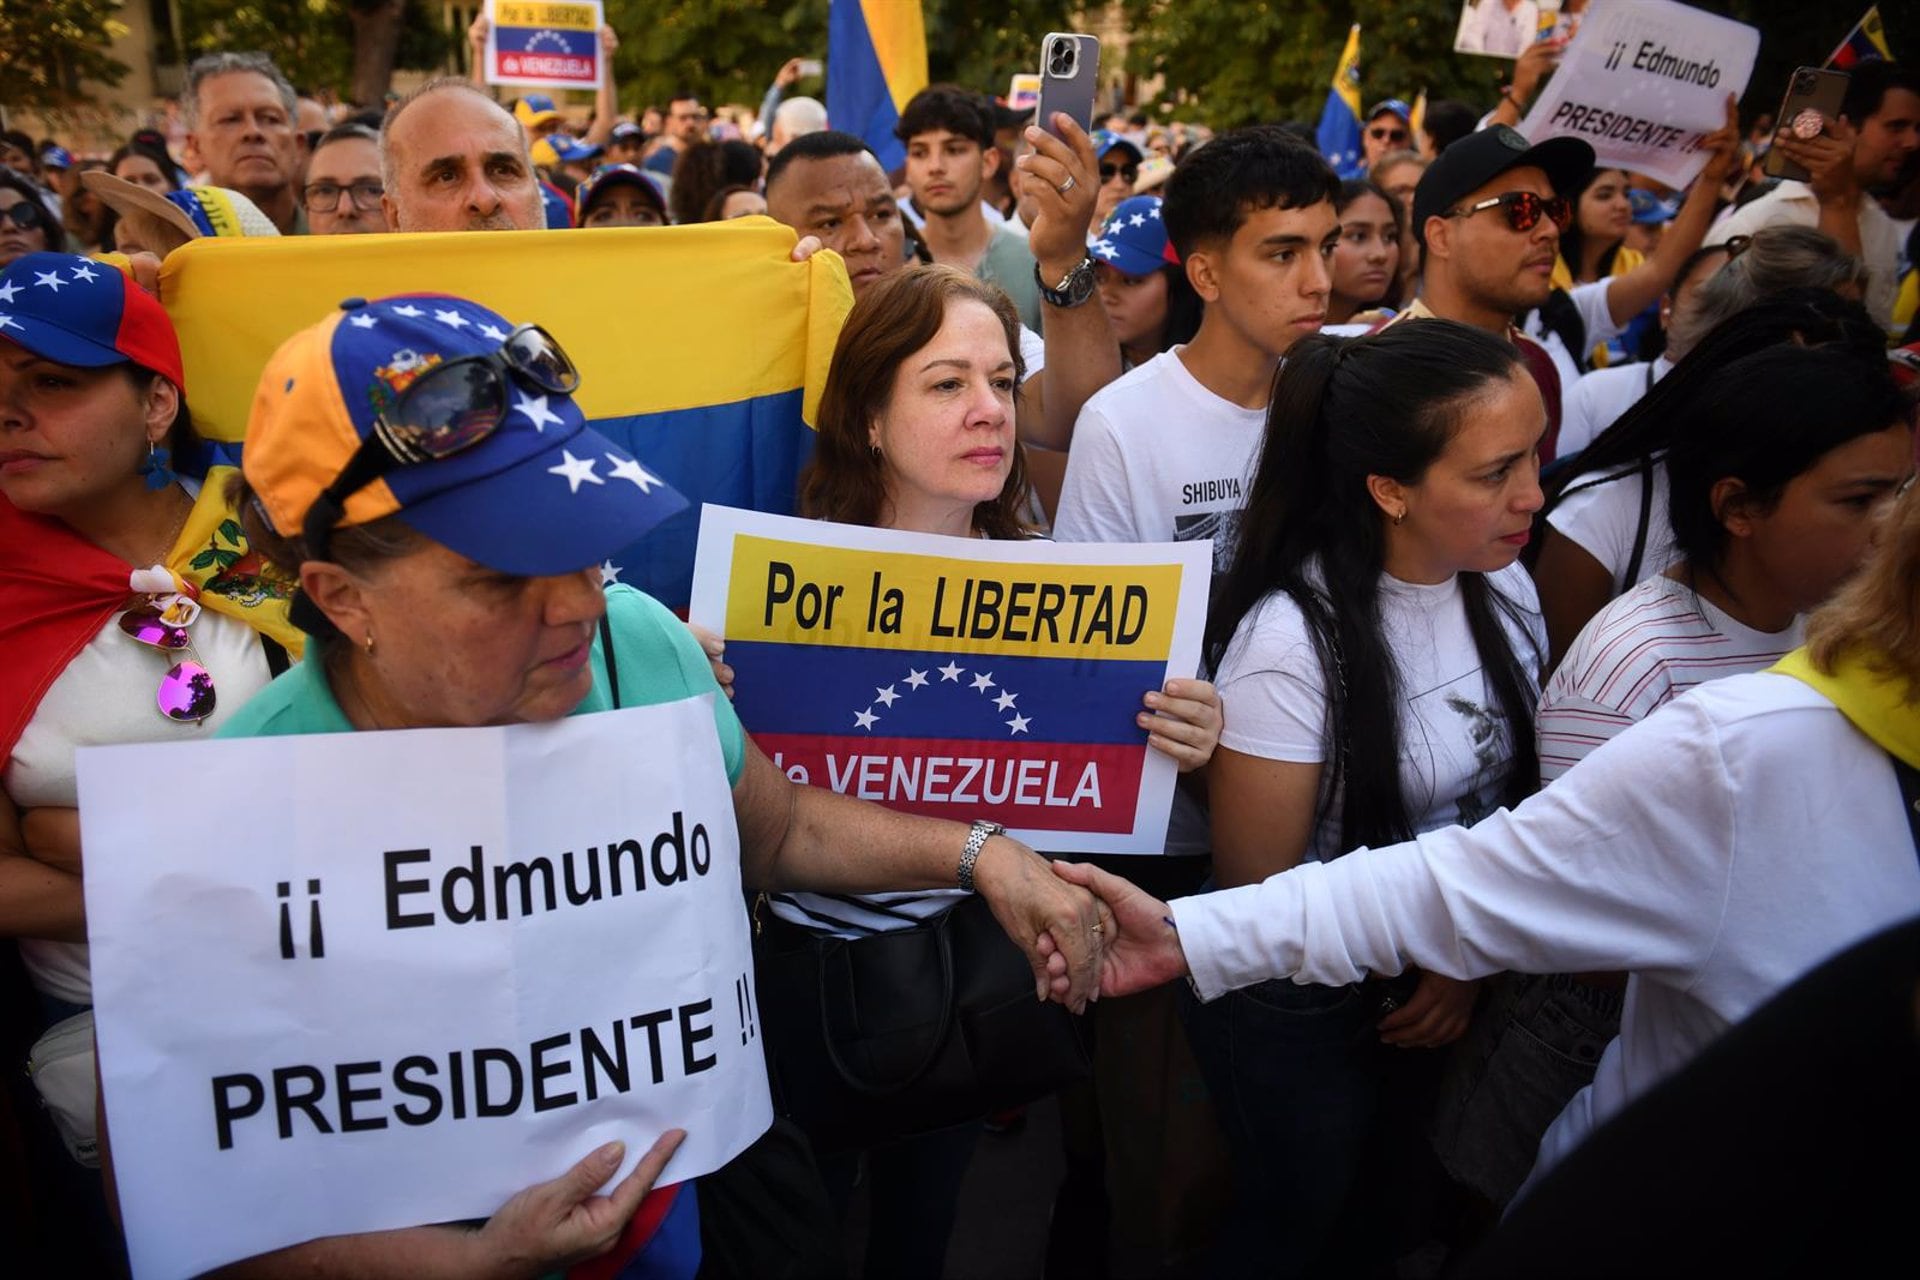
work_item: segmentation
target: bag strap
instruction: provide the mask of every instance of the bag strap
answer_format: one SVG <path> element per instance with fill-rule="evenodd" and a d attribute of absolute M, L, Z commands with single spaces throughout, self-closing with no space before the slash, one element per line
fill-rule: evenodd
<path fill-rule="evenodd" d="M 1915 846 L 1916 856 L 1920 856 L 1920 771 L 1889 752 L 1889 759 L 1893 766 L 1902 796 L 1904 811 Z"/>
<path fill-rule="evenodd" d="M 1653 460 L 1650 454 L 1642 458 L 1639 468 L 1642 486 L 1637 530 L 1631 556 L 1626 569 L 1625 578 L 1619 589 L 1623 591 L 1630 590 L 1637 583 L 1647 544 L 1652 511 L 1653 483 Z"/>
<path fill-rule="evenodd" d="M 603 658 L 607 673 L 611 697 L 611 704 L 614 709 L 619 709 L 621 705 L 617 668 L 616 652 L 609 615 L 604 612 L 599 623 L 599 630 L 602 643 Z"/>
<path fill-rule="evenodd" d="M 269 669 L 271 678 L 277 678 L 291 668 L 290 655 L 284 646 L 263 632 L 258 634 Z"/>
<path fill-rule="evenodd" d="M 864 1078 L 845 1060 L 831 1030 L 826 966 L 832 959 L 844 963 L 847 949 L 860 941 L 833 940 L 839 945 L 820 948 L 816 954 L 820 970 L 819 994 L 820 1016 L 826 1053 L 830 1063 L 843 1082 L 855 1091 L 871 1096 L 884 1096 L 911 1086 L 931 1068 L 945 1046 L 951 1032 L 954 1013 L 955 967 L 949 930 L 956 911 L 950 911 L 915 930 L 929 935 L 940 969 L 941 998 L 940 1002 L 941 1018 L 937 1033 L 930 1037 L 925 1055 L 912 1071 L 899 1081 L 878 1085 Z"/>

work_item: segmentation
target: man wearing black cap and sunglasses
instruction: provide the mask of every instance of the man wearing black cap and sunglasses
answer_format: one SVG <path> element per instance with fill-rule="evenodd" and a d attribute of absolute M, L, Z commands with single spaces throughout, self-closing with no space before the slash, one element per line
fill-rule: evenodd
<path fill-rule="evenodd" d="M 1425 171 L 1414 193 L 1412 231 L 1425 252 L 1421 294 L 1396 320 L 1424 317 L 1447 318 L 1507 336 L 1516 342 L 1546 404 L 1550 424 L 1541 444 L 1542 461 L 1550 459 L 1560 420 L 1562 384 L 1550 355 L 1515 326 L 1518 318 L 1547 301 L 1562 226 L 1571 218 L 1569 202 L 1557 192 L 1576 190 L 1595 161 L 1591 146 L 1575 138 L 1554 138 L 1533 146 L 1514 129 L 1496 125 L 1455 142 Z"/>

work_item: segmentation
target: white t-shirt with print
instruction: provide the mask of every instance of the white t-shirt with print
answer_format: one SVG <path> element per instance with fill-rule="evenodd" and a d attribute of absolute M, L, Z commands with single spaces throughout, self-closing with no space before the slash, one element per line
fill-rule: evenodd
<path fill-rule="evenodd" d="M 1626 580 L 1639 527 L 1645 485 L 1637 468 L 1595 484 L 1583 477 L 1575 490 L 1563 498 L 1547 516 L 1549 525 L 1594 557 L 1612 576 L 1617 594 L 1665 570 L 1679 558 L 1668 515 L 1669 491 L 1664 461 L 1652 467 L 1646 538 L 1639 569 L 1631 582 Z"/>
<path fill-rule="evenodd" d="M 1089 398 L 1078 416 L 1054 526 L 1055 537 L 1062 542 L 1157 542 L 1214 539 L 1214 573 L 1222 573 L 1229 562 L 1233 535 L 1249 489 L 1264 430 L 1266 409 L 1248 409 L 1216 395 L 1192 376 L 1176 347 L 1133 369 Z"/>
<path fill-rule="evenodd" d="M 1733 619 L 1686 585 L 1664 575 L 1655 575 L 1612 601 L 1585 626 L 1550 679 L 1540 701 L 1536 725 L 1543 782 L 1553 782 L 1605 742 L 1686 691 L 1707 681 L 1765 669 L 1804 641 L 1804 621 L 1799 618 L 1778 634 L 1758 632 Z"/>
<path fill-rule="evenodd" d="M 1470 633 L 1458 575 L 1436 585 L 1409 584 L 1383 574 L 1380 580 L 1381 625 L 1398 670 L 1401 693 L 1401 784 L 1415 832 L 1474 823 L 1499 806 L 1511 763 L 1513 738 Z M 1219 744 L 1242 754 L 1292 763 L 1324 763 L 1331 742 L 1327 680 L 1301 611 L 1291 596 L 1277 591 L 1252 610 L 1237 629 L 1215 678 L 1228 713 Z M 1510 644 L 1528 672 L 1540 671 L 1547 647 L 1537 594 L 1527 573 L 1516 564 L 1488 576 L 1489 586 L 1522 609 L 1524 624 L 1501 613 Z M 1309 843 L 1306 860 L 1323 861 L 1346 851 L 1335 801 Z"/>

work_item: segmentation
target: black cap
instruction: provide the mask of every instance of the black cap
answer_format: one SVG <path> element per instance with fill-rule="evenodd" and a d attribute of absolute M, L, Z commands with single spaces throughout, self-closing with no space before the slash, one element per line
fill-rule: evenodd
<path fill-rule="evenodd" d="M 1588 143 L 1572 137 L 1553 138 L 1533 146 L 1516 130 L 1502 124 L 1464 136 L 1447 147 L 1422 175 L 1413 196 L 1413 232 L 1417 241 L 1424 247 L 1424 225 L 1428 218 L 1445 214 L 1465 197 L 1502 173 L 1523 166 L 1539 167 L 1546 173 L 1556 195 L 1571 196 L 1594 167 L 1595 153 Z"/>

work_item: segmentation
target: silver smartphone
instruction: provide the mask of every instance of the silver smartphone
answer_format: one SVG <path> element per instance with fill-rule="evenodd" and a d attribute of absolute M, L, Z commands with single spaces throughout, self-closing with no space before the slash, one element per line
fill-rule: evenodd
<path fill-rule="evenodd" d="M 1040 71 L 1041 80 L 1036 111 L 1036 123 L 1059 136 L 1053 124 L 1053 116 L 1060 112 L 1072 117 L 1084 130 L 1091 131 L 1094 105 L 1099 79 L 1099 42 L 1096 36 L 1074 33 L 1051 32 L 1044 37 L 1041 50 Z"/>

